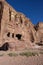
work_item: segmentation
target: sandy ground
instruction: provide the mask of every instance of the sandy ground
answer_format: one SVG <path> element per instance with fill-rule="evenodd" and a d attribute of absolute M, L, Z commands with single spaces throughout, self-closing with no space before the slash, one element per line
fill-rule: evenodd
<path fill-rule="evenodd" d="M 0 65 L 43 65 L 43 55 L 38 56 L 34 56 L 30 57 L 32 56 L 27 57 L 25 56 L 21 56 L 11 57 L 7 55 L 3 56 L 1 56 L 0 59 Z"/>
<path fill-rule="evenodd" d="M 26 56 L 20 56 L 19 54 L 18 56 L 12 56 L 11 58 L 10 56 L 8 55 L 9 51 L 7 52 L 0 51 L 0 65 L 43 65 L 43 54 L 41 54 L 37 56 L 29 56 L 29 57 L 26 57 Z M 33 52 L 33 51 L 35 51 L 39 53 L 41 51 L 43 52 L 43 49 L 40 50 L 40 49 L 39 50 L 34 49 L 30 50 L 31 51 Z M 21 51 L 15 52 L 18 53 L 18 54 L 21 53 Z M 3 56 L 1 56 L 2 54 L 5 54 Z M 28 51 L 29 51 L 29 50 Z M 10 51 L 11 52 L 11 51 Z"/>

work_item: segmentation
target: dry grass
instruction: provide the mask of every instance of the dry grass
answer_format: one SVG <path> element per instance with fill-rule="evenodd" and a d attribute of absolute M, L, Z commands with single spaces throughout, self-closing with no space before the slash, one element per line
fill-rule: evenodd
<path fill-rule="evenodd" d="M 43 51 L 41 51 L 40 54 L 43 54 Z"/>
<path fill-rule="evenodd" d="M 4 54 L 0 54 L 0 56 L 4 56 Z"/>
<path fill-rule="evenodd" d="M 14 53 L 9 53 L 7 54 L 11 57 L 14 56 L 18 56 L 18 54 Z"/>
<path fill-rule="evenodd" d="M 26 57 L 30 56 L 34 56 L 37 55 L 38 57 L 38 53 L 34 52 L 23 52 L 19 54 L 22 56 L 28 56 Z"/>

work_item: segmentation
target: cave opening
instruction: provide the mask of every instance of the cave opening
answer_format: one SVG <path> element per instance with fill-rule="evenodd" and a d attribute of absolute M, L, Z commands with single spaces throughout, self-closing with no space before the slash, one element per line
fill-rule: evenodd
<path fill-rule="evenodd" d="M 9 33 L 8 31 L 7 36 L 10 37 L 10 32 Z"/>
<path fill-rule="evenodd" d="M 20 40 L 21 40 L 22 35 L 20 34 L 16 34 L 17 39 Z"/>
<path fill-rule="evenodd" d="M 14 33 L 12 33 L 12 38 L 14 38 Z"/>
<path fill-rule="evenodd" d="M 9 49 L 9 45 L 7 41 L 6 43 L 3 44 L 1 48 L 0 46 L 0 51 L 7 51 Z"/>
<path fill-rule="evenodd" d="M 43 44 L 40 43 L 37 45 L 42 46 L 43 46 Z"/>
<path fill-rule="evenodd" d="M 39 43 L 35 43 L 38 44 L 36 45 L 43 46 L 43 42 L 41 41 Z"/>

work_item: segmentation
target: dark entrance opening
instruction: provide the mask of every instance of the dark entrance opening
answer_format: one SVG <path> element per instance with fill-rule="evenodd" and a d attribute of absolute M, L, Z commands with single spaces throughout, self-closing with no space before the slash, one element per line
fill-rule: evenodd
<path fill-rule="evenodd" d="M 0 47 L 0 51 L 7 51 L 9 49 L 9 45 L 6 41 L 5 45 L 4 43 L 2 47 Z"/>
<path fill-rule="evenodd" d="M 10 32 L 9 33 L 8 31 L 7 36 L 10 37 Z"/>
<path fill-rule="evenodd" d="M 21 40 L 22 35 L 20 34 L 16 34 L 17 39 L 20 40 Z"/>
<path fill-rule="evenodd" d="M 36 45 L 43 46 L 43 42 L 41 41 L 39 43 L 35 43 L 38 44 Z"/>
<path fill-rule="evenodd" d="M 37 44 L 40 46 L 43 46 L 43 44 L 39 43 L 41 44 Z"/>
<path fill-rule="evenodd" d="M 14 38 L 14 33 L 12 33 L 12 38 Z"/>

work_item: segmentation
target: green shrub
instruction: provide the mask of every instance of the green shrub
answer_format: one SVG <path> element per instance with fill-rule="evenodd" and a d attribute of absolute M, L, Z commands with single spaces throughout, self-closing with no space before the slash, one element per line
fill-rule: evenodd
<path fill-rule="evenodd" d="M 17 56 L 19 54 L 13 53 L 9 53 L 8 55 L 12 57 L 13 56 Z"/>
<path fill-rule="evenodd" d="M 43 51 L 41 51 L 40 54 L 43 54 Z"/>
<path fill-rule="evenodd" d="M 26 57 L 30 56 L 34 56 L 39 54 L 38 53 L 32 52 L 24 52 L 19 54 L 22 56 L 28 56 Z"/>
<path fill-rule="evenodd" d="M 37 55 L 38 57 L 38 53 L 34 52 L 32 52 L 33 57 L 34 56 Z"/>

